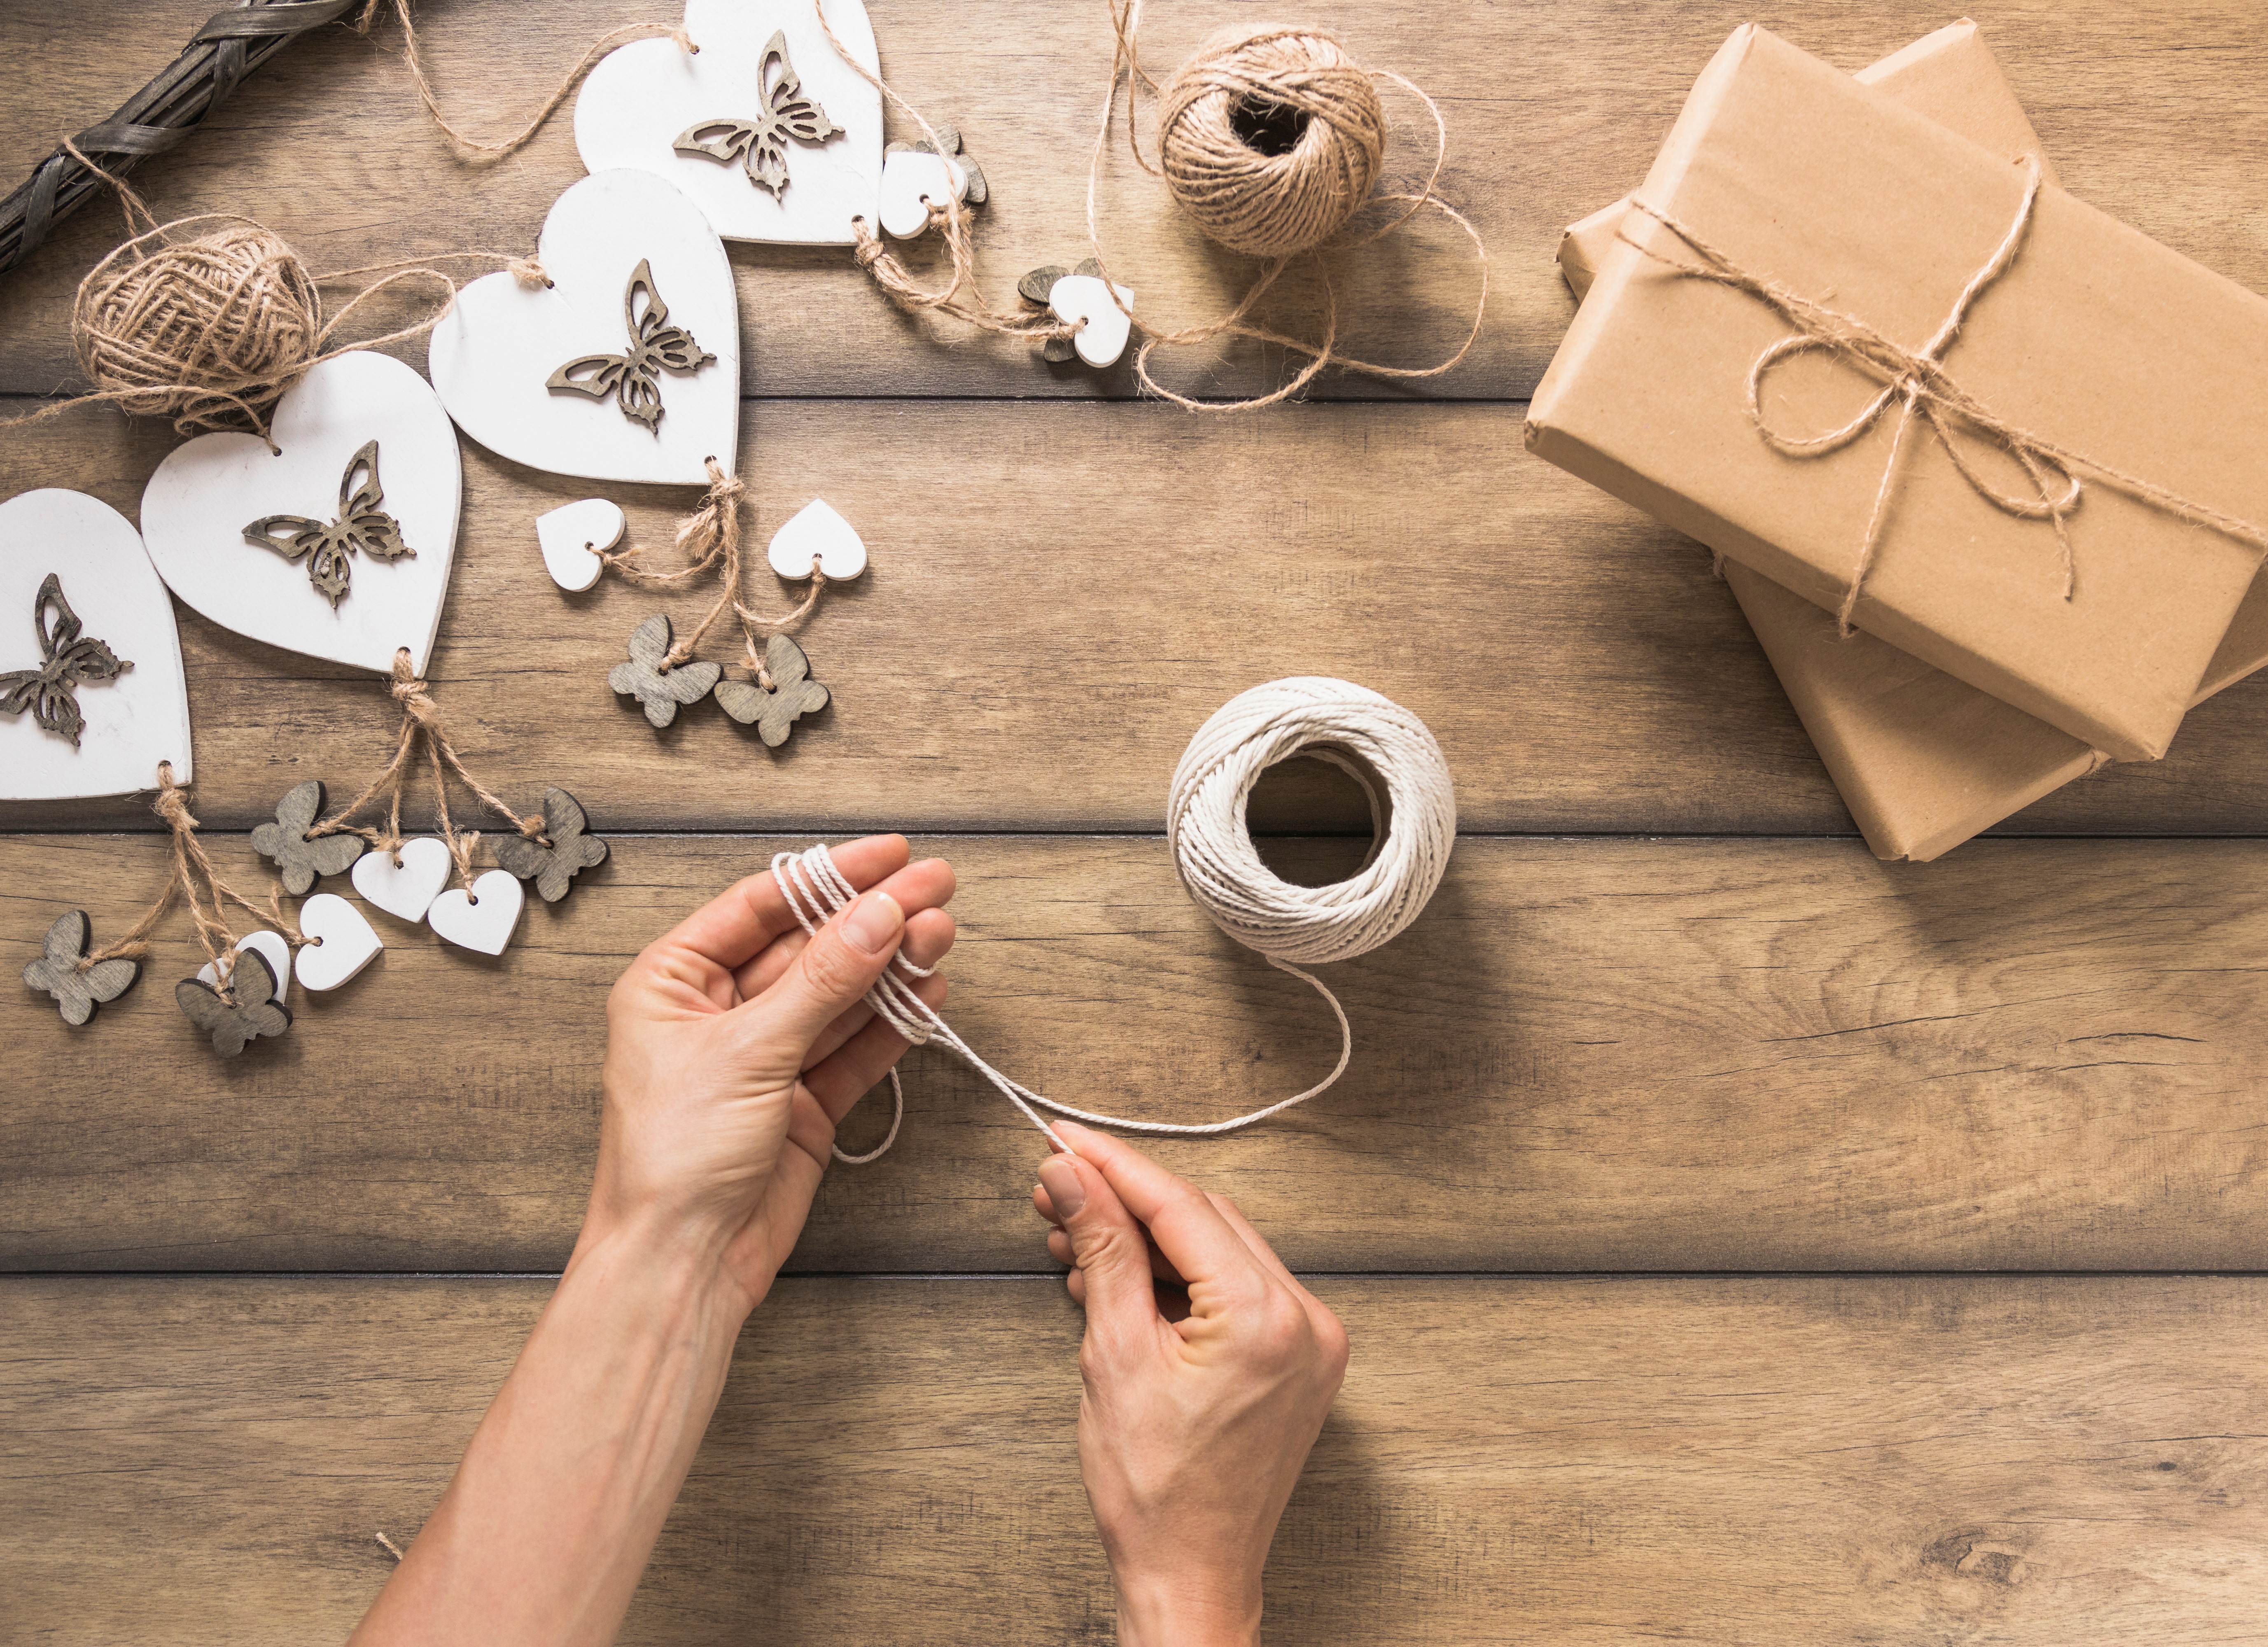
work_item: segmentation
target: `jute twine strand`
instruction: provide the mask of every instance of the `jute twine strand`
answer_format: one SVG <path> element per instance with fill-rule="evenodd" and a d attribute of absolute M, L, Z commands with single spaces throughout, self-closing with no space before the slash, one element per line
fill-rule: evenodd
<path fill-rule="evenodd" d="M 515 133 L 495 142 L 481 142 L 457 129 L 443 114 L 426 72 L 409 0 L 391 0 L 403 34 L 403 59 L 425 111 L 464 159 L 476 163 L 492 162 L 514 153 L 529 142 L 594 64 L 616 47 L 639 39 L 669 38 L 688 55 L 697 54 L 699 48 L 681 26 L 650 22 L 624 25 L 597 39 L 555 90 Z M 356 33 L 367 34 L 388 0 L 366 0 L 362 14 L 352 26 Z"/>
<path fill-rule="evenodd" d="M 233 902 L 260 919 L 271 920 L 296 949 L 308 940 L 284 916 L 279 900 L 272 895 L 266 909 L 244 897 L 222 879 L 196 833 L 200 823 L 188 810 L 187 788 L 175 781 L 171 761 L 161 761 L 158 768 L 158 788 L 153 808 L 170 831 L 171 866 L 167 881 L 156 900 L 124 937 L 77 963 L 81 972 L 111 959 L 143 959 L 150 953 L 147 941 L 178 895 L 186 899 L 198 940 L 215 972 L 216 988 L 226 997 L 233 967 L 237 936 L 224 915 L 225 903 Z"/>
<path fill-rule="evenodd" d="M 491 811 L 525 837 L 547 843 L 541 814 L 519 815 L 477 779 L 457 752 L 445 720 L 424 680 L 416 674 L 408 648 L 401 648 L 393 661 L 389 694 L 401 707 L 402 716 L 394 753 L 386 767 L 354 799 L 308 829 L 310 838 L 350 833 L 364 839 L 373 849 L 397 855 L 404 841 L 401 827 L 401 798 L 421 743 L 427 757 L 433 787 L 436 826 L 460 879 L 468 889 L 473 882 L 472 852 L 480 832 L 458 828 L 449 808 L 446 776 L 452 773 Z M 383 828 L 352 822 L 373 800 L 385 799 L 388 816 Z"/>
<path fill-rule="evenodd" d="M 1961 291 L 1945 320 L 1924 347 L 1909 350 L 1861 320 L 1802 296 L 1778 281 L 1752 274 L 1680 221 L 1639 199 L 1634 210 L 1666 228 L 1702 260 L 1697 263 L 1663 254 L 1623 230 L 1621 238 L 1681 276 L 1711 281 L 1762 301 L 1797 329 L 1757 355 L 1747 380 L 1747 415 L 1772 449 L 1795 458 L 1815 458 L 1845 449 L 1872 430 L 1894 403 L 1899 408 L 1890 450 L 1837 619 L 1845 639 L 1883 534 L 1908 435 L 1918 420 L 1926 423 L 1966 482 L 1981 497 L 2013 517 L 2051 521 L 2059 547 L 2065 600 L 2074 597 L 2076 568 L 2066 520 L 2081 502 L 2086 478 L 2190 523 L 2268 550 L 2268 527 L 2228 514 L 2063 445 L 1999 415 L 1954 379 L 1940 358 L 1958 335 L 1976 299 L 2014 263 L 2026 238 L 2043 180 L 2036 162 L 2026 158 L 2023 195 L 2004 239 Z M 1764 408 L 1764 381 L 1776 367 L 1799 355 L 1825 352 L 1884 386 L 1848 424 L 1816 436 L 1790 437 L 1772 427 Z M 2021 467 L 2036 489 L 2031 497 L 2007 494 L 1983 478 L 1964 445 L 1998 448 Z"/>
<path fill-rule="evenodd" d="M 470 251 L 312 275 L 291 246 L 261 224 L 232 213 L 198 214 L 161 224 L 129 185 L 72 150 L 73 155 L 117 192 L 130 237 L 90 269 L 77 289 L 71 322 L 73 346 L 94 392 L 51 403 L 9 423 L 36 422 L 90 403 L 114 403 L 132 415 L 169 415 L 182 436 L 224 429 L 248 429 L 267 436 L 262 413 L 315 365 L 355 349 L 374 348 L 421 335 L 436 324 L 455 295 L 455 283 L 431 262 L 469 258 L 501 263 L 525 286 L 549 284 L 539 264 L 508 254 Z M 441 288 L 441 301 L 430 316 L 412 325 L 338 349 L 326 347 L 349 315 L 381 290 L 419 280 Z M 379 275 L 326 320 L 320 287 L 372 274 Z M 220 226 L 187 237 L 183 232 L 204 224 Z"/>
<path fill-rule="evenodd" d="M 1168 842 L 1183 887 L 1225 933 L 1320 993 L 1339 1026 L 1342 1046 L 1336 1063 L 1322 1081 L 1289 1098 L 1229 1120 L 1199 1124 L 1138 1121 L 1084 1110 L 1025 1087 L 982 1059 L 915 990 L 914 982 L 932 974 L 899 954 L 865 1000 L 909 1045 L 942 1044 L 1002 1093 L 1058 1151 L 1070 1151 L 1041 1110 L 1099 1126 L 1153 1135 L 1214 1136 L 1249 1126 L 1323 1093 L 1339 1079 L 1351 1061 L 1352 1029 L 1336 996 L 1305 967 L 1352 959 L 1396 937 L 1424 909 L 1445 871 L 1455 838 L 1454 789 L 1440 747 L 1419 718 L 1377 693 L 1344 680 L 1304 676 L 1269 683 L 1233 698 L 1200 729 L 1176 768 L 1168 800 Z M 1352 879 L 1326 887 L 1301 887 L 1279 879 L 1260 859 L 1246 826 L 1246 803 L 1263 770 L 1299 753 L 1319 756 L 1354 775 L 1370 799 L 1375 839 L 1372 853 Z M 848 907 L 858 895 L 823 844 L 773 857 L 770 871 L 788 907 L 808 933 Z M 873 1160 L 890 1146 L 902 1115 L 902 1088 L 893 1073 L 895 1116 L 883 1145 L 864 1156 L 836 1155 L 850 1165 Z M 1383 809 L 1371 774 L 1386 785 Z"/>
<path fill-rule="evenodd" d="M 1298 394 L 1330 365 L 1386 379 L 1418 379 L 1442 375 L 1461 364 L 1479 339 L 1491 276 L 1486 247 L 1473 223 L 1434 193 L 1447 151 L 1446 122 L 1434 99 L 1405 77 L 1386 70 L 1364 77 L 1392 80 L 1424 104 L 1435 127 L 1436 152 L 1425 185 L 1417 192 L 1372 193 L 1371 183 L 1383 163 L 1384 119 L 1368 117 L 1377 99 L 1352 92 L 1353 63 L 1335 36 L 1275 25 L 1226 30 L 1211 38 L 1163 92 L 1138 61 L 1141 0 L 1109 0 L 1116 40 L 1112 71 L 1090 157 L 1086 209 L 1090 246 L 1114 300 L 1144 337 L 1134 363 L 1143 389 L 1188 410 L 1236 412 L 1273 405 Z M 1123 83 L 1129 146 L 1141 169 L 1162 178 L 1204 232 L 1234 248 L 1279 247 L 1234 309 L 1214 320 L 1173 330 L 1144 326 L 1118 295 L 1099 239 L 1098 182 Z M 1356 250 L 1389 235 L 1429 205 L 1455 224 L 1473 243 L 1479 285 L 1472 326 L 1454 352 L 1431 367 L 1394 367 L 1337 351 L 1336 291 L 1323 252 Z M 1157 347 L 1202 344 L 1225 336 L 1274 344 L 1310 358 L 1293 377 L 1269 394 L 1228 402 L 1199 401 L 1159 384 L 1149 367 Z M 1314 342 L 1284 334 L 1248 319 L 1262 298 L 1300 256 L 1311 260 L 1323 288 L 1324 335 Z M 1307 117 L 1300 142 L 1274 162 L 1246 145 L 1233 123 L 1239 101 L 1289 108 Z M 1138 140 L 1138 93 L 1145 86 L 1160 101 L 1160 159 L 1152 164 Z M 1373 229 L 1347 234 L 1364 207 L 1399 207 Z M 1250 158 L 1229 156 L 1232 143 Z"/>
<path fill-rule="evenodd" d="M 711 484 L 696 509 L 679 521 L 674 540 L 683 561 L 674 568 L 656 570 L 645 566 L 643 548 L 595 551 L 602 563 L 638 583 L 666 587 L 691 580 L 715 570 L 719 573 L 720 592 L 694 629 L 674 643 L 664 662 L 670 669 L 691 660 L 718 619 L 729 607 L 741 625 L 746 667 L 768 691 L 774 686 L 755 639 L 759 631 L 787 632 L 816 609 L 828 584 L 817 556 L 814 558 L 807 592 L 799 605 L 783 617 L 766 617 L 740 599 L 742 583 L 740 513 L 746 486 L 738 477 L 725 474 L 713 455 L 704 460 Z"/>

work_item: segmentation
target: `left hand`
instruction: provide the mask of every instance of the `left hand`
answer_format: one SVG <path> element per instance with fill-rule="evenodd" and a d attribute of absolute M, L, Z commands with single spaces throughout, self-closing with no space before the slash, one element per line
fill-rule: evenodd
<path fill-rule="evenodd" d="M 954 943 L 953 871 L 940 858 L 910 864 L 908 842 L 887 835 L 836 848 L 834 862 L 862 895 L 812 937 L 803 932 L 769 871 L 747 877 L 645 949 L 618 980 L 608 1000 L 602 1135 L 584 1243 L 624 1230 L 652 1236 L 714 1262 L 743 1312 L 761 1300 L 799 1238 L 843 1115 L 894 1067 L 907 1044 L 862 1001 L 901 945 L 916 966 L 936 966 Z M 920 980 L 920 997 L 938 1008 L 946 996 L 943 978 Z"/>

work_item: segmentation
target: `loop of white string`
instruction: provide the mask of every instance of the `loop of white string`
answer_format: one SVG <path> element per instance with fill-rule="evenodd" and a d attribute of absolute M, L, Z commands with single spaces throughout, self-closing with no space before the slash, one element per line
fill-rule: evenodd
<path fill-rule="evenodd" d="M 1341 1055 L 1326 1077 L 1298 1094 L 1229 1120 L 1201 1124 L 1141 1121 L 1090 1112 L 1042 1095 L 1005 1076 L 979 1055 L 915 992 L 914 982 L 932 974 L 899 954 L 865 998 L 878 1015 L 911 1045 L 943 1044 L 996 1088 L 1061 1151 L 1071 1152 L 1041 1110 L 1104 1128 L 1152 1135 L 1213 1136 L 1246 1128 L 1321 1094 L 1340 1079 L 1352 1057 L 1351 1026 L 1336 996 L 1303 967 L 1354 958 L 1395 937 L 1423 910 L 1444 872 L 1455 835 L 1454 785 L 1438 744 L 1419 718 L 1377 693 L 1339 680 L 1300 676 L 1251 689 L 1226 704 L 1198 732 L 1176 769 L 1168 801 L 1167 838 L 1183 887 L 1225 933 L 1318 991 L 1340 1027 Z M 1262 771 L 1299 753 L 1328 761 L 1351 775 L 1369 797 L 1374 836 L 1371 851 L 1353 878 L 1322 887 L 1284 882 L 1263 864 L 1248 832 L 1246 805 Z M 812 933 L 858 895 L 823 845 L 774 856 L 770 867 L 785 901 L 805 930 Z M 893 1070 L 894 1117 L 888 1135 L 877 1149 L 855 1158 L 836 1148 L 836 1158 L 854 1165 L 875 1160 L 895 1142 L 903 1114 L 902 1085 Z M 1386 787 L 1383 806 L 1373 775 Z"/>

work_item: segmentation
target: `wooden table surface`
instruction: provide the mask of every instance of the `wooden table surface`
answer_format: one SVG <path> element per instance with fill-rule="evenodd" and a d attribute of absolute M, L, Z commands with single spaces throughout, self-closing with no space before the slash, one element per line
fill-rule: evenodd
<path fill-rule="evenodd" d="M 595 1136 L 602 994 L 639 944 L 783 842 L 902 827 L 961 869 L 955 1022 L 1028 1083 L 1144 1116 L 1209 1118 L 1296 1090 L 1332 1056 L 1314 997 L 1212 931 L 1178 889 L 1160 828 L 1170 768 L 1200 720 L 1235 690 L 1291 672 L 1351 675 L 1422 714 L 1453 765 L 1464 832 L 1439 897 L 1405 937 L 1331 973 L 1359 1037 L 1350 1077 L 1323 1100 L 1247 1135 L 1159 1152 L 1237 1198 L 1352 1328 L 1353 1370 L 1280 1535 L 1269 1585 L 1277 1641 L 2212 1643 L 2268 1638 L 2268 1122 L 2266 687 L 2240 686 L 2192 714 L 2170 759 L 2075 783 L 1934 866 L 1871 859 L 1704 552 L 1521 451 L 1521 410 L 1572 311 L 1550 261 L 1558 228 L 1630 187 L 1722 33 L 1752 15 L 1852 69 L 1949 19 L 1909 0 L 1740 8 L 1725 0 L 1376 0 L 1336 15 L 1354 52 L 1426 85 L 1452 126 L 1445 188 L 1488 237 L 1497 282 L 1480 347 L 1460 371 L 1415 389 L 1327 376 L 1307 403 L 1229 419 L 1136 401 L 1131 385 L 903 318 L 835 250 L 733 247 L 745 326 L 743 464 L 757 538 L 815 494 L 859 525 L 874 562 L 808 631 L 837 703 L 775 754 L 711 714 L 655 736 L 599 679 L 652 597 L 614 582 L 563 599 L 535 554 L 536 512 L 605 489 L 653 544 L 686 495 L 538 474 L 466 445 L 465 526 L 431 679 L 471 763 L 509 793 L 573 788 L 615 856 L 493 964 L 390 925 L 381 963 L 239 1061 L 207 1056 L 168 999 L 197 957 L 178 919 L 136 991 L 74 1033 L 29 989 L 0 999 L 0 1642 L 304 1642 L 343 1635 L 431 1507 L 572 1240 Z M 625 1631 L 626 1641 L 1039 1643 L 1108 1639 L 1111 1601 L 1071 1454 L 1079 1327 L 1025 1207 L 1036 1135 L 958 1065 L 917 1053 L 896 1151 L 829 1177 L 792 1272 L 759 1318 Z M 2268 46 L 2255 0 L 1985 0 L 1977 15 L 2073 191 L 2236 280 L 2268 290 Z M 458 165 L 418 114 L 387 26 L 372 40 L 328 29 L 260 70 L 203 133 L 136 176 L 161 214 L 256 213 L 320 268 L 475 246 L 523 252 L 578 166 L 563 119 L 500 165 Z M 1079 254 L 1083 151 L 1109 52 L 1102 4 L 876 3 L 886 73 L 930 115 L 959 122 L 993 185 L 978 234 L 988 283 Z M 356 784 L 389 746 L 393 710 L 370 680 L 251 643 L 177 607 L 197 737 L 197 803 L 225 872 L 259 882 L 244 832 L 303 777 Z M 215 0 L 0 5 L 0 182 L 168 62 Z M 164 837 L 136 800 L 0 807 L 0 962 L 20 968 L 56 908 L 81 904 L 114 933 L 163 879 Z M 630 8 L 621 0 L 426 0 L 422 26 L 444 100 L 494 129 Z M 119 227 L 98 202 L 0 285 L 0 413 L 70 390 L 70 292 Z M 1457 333 L 1469 284 L 1457 239 L 1425 229 L 1345 271 L 1346 322 L 1373 353 L 1416 362 Z M 1126 165 L 1112 167 L 1102 230 L 1152 320 L 1199 319 L 1246 277 Z M 0 494 L 68 486 L 134 513 L 170 432 L 92 408 L 0 433 Z M 1351 792 L 1292 768 L 1255 812 L 1284 862 L 1326 875 L 1359 849 Z M 1282 358 L 1240 349 L 1168 369 L 1212 396 L 1270 382 Z M 1145 59 L 1176 62 L 1225 11 L 1155 7 Z"/>

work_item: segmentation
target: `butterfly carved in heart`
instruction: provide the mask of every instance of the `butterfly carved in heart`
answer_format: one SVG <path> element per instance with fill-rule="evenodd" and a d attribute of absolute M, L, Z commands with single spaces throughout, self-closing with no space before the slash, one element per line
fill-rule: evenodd
<path fill-rule="evenodd" d="M 85 722 L 75 695 L 80 681 L 110 680 L 133 665 L 117 658 L 106 642 L 82 635 L 82 624 L 63 595 L 58 575 L 48 573 L 35 594 L 33 615 L 44 657 L 40 668 L 0 673 L 0 713 L 15 716 L 30 708 L 39 726 L 69 739 L 78 747 Z"/>
<path fill-rule="evenodd" d="M 669 310 L 656 289 L 648 260 L 641 260 L 630 275 L 625 294 L 624 314 L 630 345 L 624 354 L 596 354 L 578 357 L 558 367 L 547 380 L 548 388 L 587 395 L 600 401 L 614 393 L 623 414 L 654 431 L 663 413 L 659 373 L 663 370 L 688 374 L 714 361 L 717 357 L 703 351 L 688 329 L 668 324 Z"/>
<path fill-rule="evenodd" d="M 779 200 L 789 180 L 786 143 L 791 139 L 815 145 L 841 132 L 814 99 L 802 95 L 799 77 L 792 66 L 783 30 L 773 34 L 760 58 L 757 80 L 762 113 L 753 120 L 721 118 L 700 121 L 680 135 L 673 145 L 677 151 L 704 155 L 728 165 L 739 158 L 752 183 L 769 189 Z M 776 81 L 771 75 L 775 59 L 780 70 Z"/>
<path fill-rule="evenodd" d="M 415 550 L 404 542 L 398 522 L 380 507 L 384 500 L 379 469 L 379 442 L 372 439 L 350 458 L 341 482 L 339 515 L 329 522 L 283 513 L 257 519 L 243 529 L 247 542 L 270 548 L 294 562 L 306 555 L 311 583 L 335 608 L 350 586 L 350 549 L 385 561 L 415 557 Z"/>

